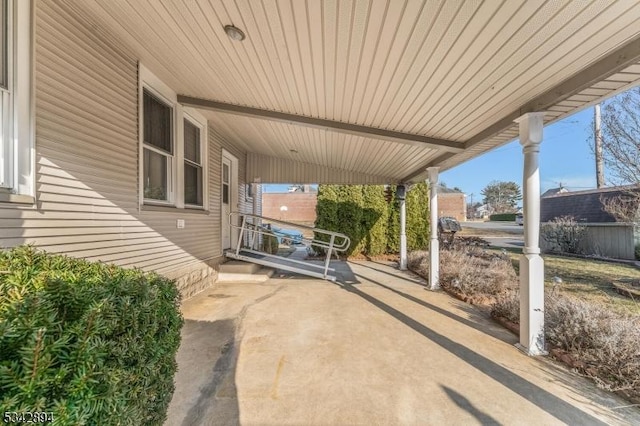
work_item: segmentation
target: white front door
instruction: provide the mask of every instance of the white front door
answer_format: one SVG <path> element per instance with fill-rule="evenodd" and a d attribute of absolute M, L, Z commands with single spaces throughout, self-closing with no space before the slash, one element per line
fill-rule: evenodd
<path fill-rule="evenodd" d="M 236 158 L 223 149 L 222 159 L 221 190 L 221 208 L 222 250 L 234 248 L 237 242 L 233 235 L 238 235 L 237 230 L 231 227 L 229 220 L 229 214 L 234 211 L 237 211 L 238 195 L 238 162 Z M 238 219 L 234 217 L 234 220 Z"/>
<path fill-rule="evenodd" d="M 232 161 L 224 155 L 222 161 L 222 190 L 221 194 L 222 218 L 222 250 L 231 248 L 231 227 L 229 223 L 229 215 L 231 211 L 231 177 Z"/>

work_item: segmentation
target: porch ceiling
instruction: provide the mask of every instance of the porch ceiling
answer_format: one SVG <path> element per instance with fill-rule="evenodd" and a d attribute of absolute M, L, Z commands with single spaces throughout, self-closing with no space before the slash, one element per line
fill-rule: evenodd
<path fill-rule="evenodd" d="M 212 108 L 207 117 L 221 135 L 255 153 L 329 167 L 378 174 L 398 181 L 423 179 L 425 167 L 439 165 L 445 170 L 513 139 L 518 133 L 511 120 L 522 113 L 545 110 L 547 122 L 556 120 L 640 81 L 640 2 L 597 0 L 592 2 L 567 0 L 540 1 L 384 0 L 325 1 L 231 0 L 142 2 L 138 0 L 67 0 L 73 7 L 86 14 L 181 95 L 247 108 L 239 112 Z M 416 141 L 428 139 L 443 141 L 442 146 L 389 139 L 376 134 L 379 129 L 415 136 Z M 344 131 L 337 126 L 310 125 L 307 118 L 372 129 L 372 133 Z M 233 23 L 248 35 L 243 42 L 234 42 L 227 37 L 222 26 Z M 264 115 L 245 114 L 255 109 L 299 117 L 303 120 L 275 120 Z M 463 151 L 451 152 L 456 142 Z"/>

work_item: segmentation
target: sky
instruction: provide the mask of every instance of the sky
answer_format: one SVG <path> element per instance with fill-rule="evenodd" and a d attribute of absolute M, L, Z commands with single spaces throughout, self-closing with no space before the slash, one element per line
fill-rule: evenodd
<path fill-rule="evenodd" d="M 571 190 L 581 190 L 595 188 L 595 161 L 590 145 L 592 131 L 593 106 L 544 128 L 540 154 L 540 162 L 541 188 L 542 192 L 561 185 Z M 467 194 L 467 202 L 481 201 L 481 192 L 491 181 L 513 181 L 522 187 L 523 157 L 520 143 L 516 140 L 491 151 L 440 174 L 440 182 L 444 182 L 450 188 L 457 187 Z M 286 192 L 289 185 L 265 185 L 264 192 Z"/>
<path fill-rule="evenodd" d="M 595 169 L 595 160 L 590 146 L 592 133 L 593 106 L 544 128 L 539 160 L 541 184 L 541 192 L 561 186 L 573 191 L 596 188 Z M 482 200 L 481 191 L 492 181 L 513 181 L 522 187 L 523 164 L 524 159 L 520 142 L 516 140 L 440 174 L 440 181 L 445 183 L 449 187 L 457 187 L 467 194 L 467 201 L 471 202 L 472 193 L 474 202 Z"/>

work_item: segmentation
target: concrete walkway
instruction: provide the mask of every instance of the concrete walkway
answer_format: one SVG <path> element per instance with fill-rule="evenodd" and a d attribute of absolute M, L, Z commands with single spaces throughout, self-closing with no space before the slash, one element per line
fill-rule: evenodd
<path fill-rule="evenodd" d="M 439 292 L 426 291 L 422 280 L 384 264 L 372 262 L 344 263 L 338 263 L 344 279 L 341 284 L 290 276 L 270 280 L 261 284 L 221 284 L 185 302 L 183 308 L 186 322 L 178 358 L 179 369 L 174 397 L 169 409 L 168 425 L 470 425 L 474 424 L 539 425 L 569 424 L 574 425 L 640 424 L 640 410 L 624 401 L 597 389 L 588 381 L 572 374 L 546 358 L 529 358 L 515 348 L 516 338 L 472 307 Z"/>

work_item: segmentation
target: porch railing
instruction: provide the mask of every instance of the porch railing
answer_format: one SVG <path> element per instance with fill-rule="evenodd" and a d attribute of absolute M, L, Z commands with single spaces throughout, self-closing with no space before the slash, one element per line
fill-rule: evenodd
<path fill-rule="evenodd" d="M 241 251 L 269 257 L 280 257 L 259 249 L 266 237 L 277 238 L 278 244 L 284 241 L 310 248 L 315 252 L 325 252 L 324 266 L 320 266 L 294 259 L 286 259 L 287 262 L 303 265 L 307 267 L 322 269 L 322 278 L 330 279 L 328 274 L 331 256 L 340 252 L 345 252 L 349 247 L 351 242 L 348 236 L 340 233 L 257 215 L 245 213 L 231 212 L 228 219 L 231 227 L 239 230 L 234 256 L 238 258 Z M 307 231 L 301 234 L 286 232 L 290 229 L 276 229 L 273 225 Z M 313 235 L 311 238 L 304 235 L 306 233 Z M 290 268 L 289 270 L 306 273 L 302 270 L 298 271 Z M 307 275 L 317 276 L 317 273 Z M 273 265 L 277 268 L 282 265 Z"/>

